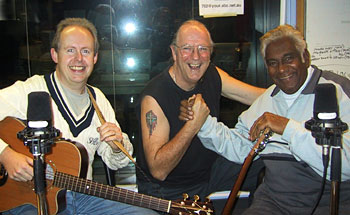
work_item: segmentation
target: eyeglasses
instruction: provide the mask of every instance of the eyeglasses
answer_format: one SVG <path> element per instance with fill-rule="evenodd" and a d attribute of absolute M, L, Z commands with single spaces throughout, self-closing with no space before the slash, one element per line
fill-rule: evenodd
<path fill-rule="evenodd" d="M 182 55 L 185 56 L 191 55 L 194 51 L 196 47 L 198 51 L 201 56 L 205 57 L 209 55 L 210 55 L 212 46 L 201 46 L 203 45 L 196 46 L 186 45 L 179 47 L 178 45 L 174 44 L 175 47 L 179 48 Z"/>

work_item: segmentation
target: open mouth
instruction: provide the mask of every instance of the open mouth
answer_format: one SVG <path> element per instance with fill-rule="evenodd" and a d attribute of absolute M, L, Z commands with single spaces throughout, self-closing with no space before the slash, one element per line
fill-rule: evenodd
<path fill-rule="evenodd" d="M 77 71 L 81 71 L 85 69 L 85 67 L 83 66 L 70 66 L 69 68 L 72 70 Z"/>
<path fill-rule="evenodd" d="M 201 65 L 202 64 L 188 64 L 190 68 L 191 69 L 196 70 L 194 69 L 199 69 Z"/>

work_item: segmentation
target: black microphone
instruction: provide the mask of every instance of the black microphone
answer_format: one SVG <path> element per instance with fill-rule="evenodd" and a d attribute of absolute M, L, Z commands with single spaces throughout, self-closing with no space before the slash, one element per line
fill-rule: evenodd
<path fill-rule="evenodd" d="M 51 126 L 52 122 L 52 117 L 51 104 L 50 95 L 46 92 L 31 92 L 28 96 L 27 120 L 27 126 L 31 128 L 45 128 Z"/>
<path fill-rule="evenodd" d="M 312 136 L 316 138 L 316 143 L 320 145 L 334 145 L 330 143 L 334 141 L 328 141 L 329 139 L 339 135 L 348 128 L 346 123 L 341 122 L 339 118 L 339 109 L 337 99 L 335 86 L 332 84 L 326 83 L 328 84 L 318 84 L 315 89 L 315 94 L 314 107 L 313 118 L 305 122 L 305 128 L 312 131 Z"/>
<path fill-rule="evenodd" d="M 29 147 L 31 153 L 36 154 L 47 153 L 51 151 L 51 146 L 53 143 L 54 138 L 59 136 L 59 130 L 52 127 L 52 120 L 51 99 L 50 95 L 46 92 L 32 92 L 28 94 L 27 119 L 27 126 L 24 130 L 20 131 L 17 135 L 19 139 L 23 140 L 25 145 Z"/>
<path fill-rule="evenodd" d="M 317 85 L 315 90 L 314 111 L 314 118 L 317 120 L 330 120 L 338 118 L 338 109 L 339 111 L 338 104 L 336 94 L 335 86 L 332 84 L 321 84 Z"/>

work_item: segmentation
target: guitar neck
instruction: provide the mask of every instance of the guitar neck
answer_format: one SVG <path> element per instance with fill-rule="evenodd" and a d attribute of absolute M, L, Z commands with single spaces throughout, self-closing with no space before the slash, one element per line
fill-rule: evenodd
<path fill-rule="evenodd" d="M 165 200 L 159 198 L 146 195 L 125 189 L 120 188 L 106 185 L 102 184 L 89 180 L 80 178 L 60 172 L 56 172 L 53 182 L 53 185 L 57 187 L 67 189 L 73 191 L 90 195 L 103 198 L 120 202 L 133 205 L 156 210 L 163 212 L 169 212 L 171 204 L 171 201 Z"/>

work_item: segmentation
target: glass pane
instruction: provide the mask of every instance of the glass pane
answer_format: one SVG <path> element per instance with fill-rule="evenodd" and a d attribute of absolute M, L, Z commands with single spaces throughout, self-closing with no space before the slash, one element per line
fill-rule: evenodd
<path fill-rule="evenodd" d="M 0 84 L 0 88 L 6 87 L 18 80 L 24 80 L 28 77 L 38 74 L 47 74 L 53 72 L 55 67 L 50 55 L 50 44 L 54 34 L 57 23 L 65 17 L 85 17 L 95 24 L 98 31 L 100 46 L 98 62 L 90 79 L 89 83 L 100 88 L 106 95 L 115 109 L 118 121 L 123 129 L 134 143 L 139 139 L 138 124 L 135 113 L 135 107 L 139 94 L 150 79 L 165 69 L 170 64 L 171 52 L 169 46 L 177 29 L 182 22 L 188 19 L 195 19 L 204 23 L 208 28 L 216 45 L 212 57 L 212 62 L 223 69 L 236 78 L 255 85 L 266 86 L 266 73 L 258 52 L 258 39 L 264 32 L 257 29 L 268 29 L 268 23 L 274 23 L 279 21 L 279 1 L 275 0 L 265 1 L 245 0 L 244 15 L 232 17 L 211 18 L 205 19 L 199 16 L 198 0 L 68 0 L 0 0 L 0 62 L 2 66 Z M 236 102 L 222 99 L 222 120 L 230 126 L 234 126 L 237 116 L 248 107 Z"/>

